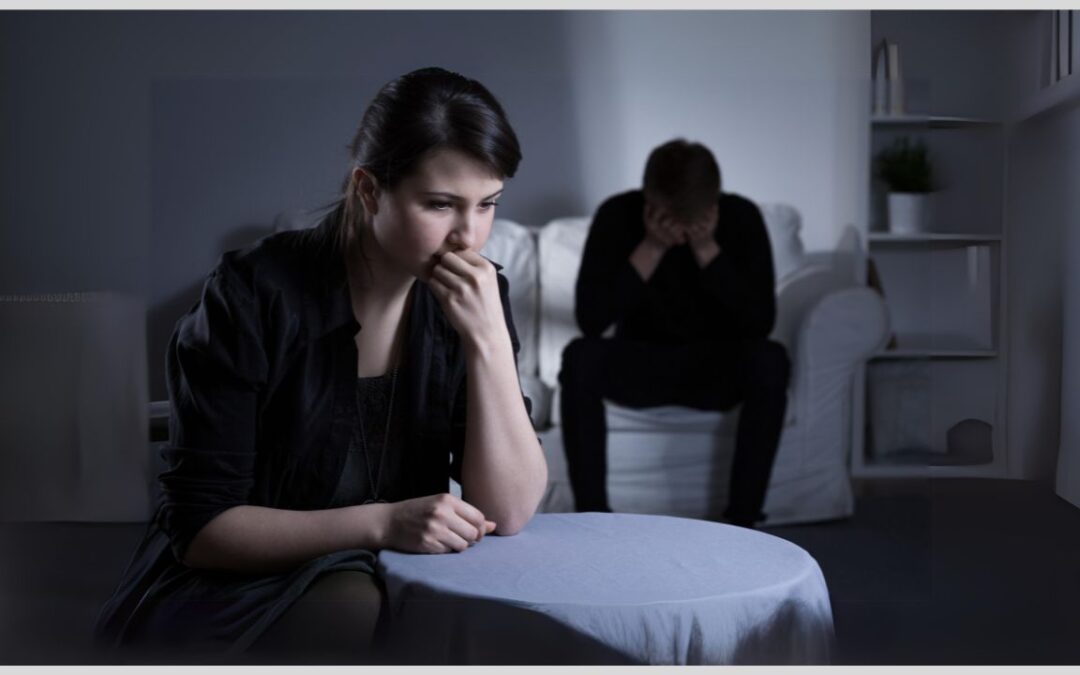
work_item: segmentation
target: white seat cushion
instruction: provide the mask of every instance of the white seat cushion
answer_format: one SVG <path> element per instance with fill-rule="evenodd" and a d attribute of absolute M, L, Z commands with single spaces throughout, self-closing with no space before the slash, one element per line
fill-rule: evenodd
<path fill-rule="evenodd" d="M 738 408 L 723 412 L 698 410 L 686 407 L 670 405 L 647 408 L 628 408 L 606 401 L 605 406 L 608 431 L 636 431 L 662 433 L 673 433 L 699 431 L 721 434 L 733 434 L 738 416 Z"/>

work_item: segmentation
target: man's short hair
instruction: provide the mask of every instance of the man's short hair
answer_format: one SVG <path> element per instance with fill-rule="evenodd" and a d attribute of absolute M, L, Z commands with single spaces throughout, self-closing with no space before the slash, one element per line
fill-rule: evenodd
<path fill-rule="evenodd" d="M 685 219 L 693 218 L 716 202 L 721 183 L 719 167 L 711 151 L 700 143 L 691 143 L 680 137 L 656 147 L 649 155 L 644 172 L 643 188 L 647 195 L 660 197 L 676 218 Z"/>

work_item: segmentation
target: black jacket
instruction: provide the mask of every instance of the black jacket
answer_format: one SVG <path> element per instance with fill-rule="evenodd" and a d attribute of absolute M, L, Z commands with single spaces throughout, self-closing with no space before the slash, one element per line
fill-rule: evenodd
<path fill-rule="evenodd" d="M 226 253 L 206 281 L 200 301 L 177 324 L 167 355 L 168 387 L 172 404 L 169 446 L 163 455 L 168 469 L 160 475 L 162 495 L 157 511 L 117 590 L 99 616 L 98 634 L 111 642 L 122 638 L 136 614 L 154 605 L 155 596 L 175 591 L 194 594 L 210 577 L 179 563 L 195 533 L 221 512 L 243 503 L 297 511 L 327 508 L 340 478 L 356 416 L 355 398 L 357 355 L 354 337 L 360 328 L 352 312 L 343 256 L 331 226 L 334 213 L 314 229 L 273 234 L 247 249 Z M 403 481 L 394 492 L 403 499 L 445 492 L 452 474 L 459 482 L 466 423 L 466 370 L 462 342 L 425 282 L 415 282 L 397 388 L 403 432 Z M 498 274 L 499 291 L 516 359 L 519 346 L 509 306 L 507 280 Z"/>

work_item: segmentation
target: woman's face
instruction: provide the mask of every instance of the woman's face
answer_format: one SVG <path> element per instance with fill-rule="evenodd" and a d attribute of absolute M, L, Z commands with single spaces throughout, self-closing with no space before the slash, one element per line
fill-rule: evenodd
<path fill-rule="evenodd" d="M 426 280 L 442 254 L 450 250 L 465 249 L 479 250 L 489 237 L 495 210 L 495 201 L 503 190 L 503 181 L 477 160 L 455 149 L 441 148 L 430 153 L 412 174 L 403 180 L 391 191 L 379 191 L 375 197 L 377 209 L 372 219 L 372 232 L 377 243 L 389 260 L 413 276 Z"/>

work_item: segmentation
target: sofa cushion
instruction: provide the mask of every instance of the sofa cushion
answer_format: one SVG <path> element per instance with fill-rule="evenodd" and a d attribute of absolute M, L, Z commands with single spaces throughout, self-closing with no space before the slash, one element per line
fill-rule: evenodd
<path fill-rule="evenodd" d="M 699 431 L 719 434 L 734 435 L 738 413 L 738 409 L 722 412 L 697 410 L 679 406 L 670 405 L 639 409 L 626 407 L 610 402 L 605 402 L 605 408 L 608 431 L 634 431 L 664 433 L 673 433 Z"/>
<path fill-rule="evenodd" d="M 707 411 L 672 405 L 643 408 L 629 408 L 610 401 L 605 401 L 605 418 L 608 431 L 666 433 L 689 432 L 703 432 L 734 436 L 736 428 L 740 407 L 725 411 Z M 543 423 L 533 425 L 540 429 L 561 425 L 560 392 L 557 388 L 545 400 Z M 785 427 L 795 424 L 794 399 L 790 390 L 784 423 Z M 534 422 L 537 417 L 534 413 Z"/>
<path fill-rule="evenodd" d="M 580 333 L 574 314 L 575 287 L 584 246 L 591 222 L 589 217 L 560 218 L 550 222 L 540 230 L 537 240 L 540 291 L 539 311 L 542 318 L 539 328 L 539 376 L 548 387 L 557 388 L 557 379 L 561 364 L 561 352 L 569 342 Z"/>
<path fill-rule="evenodd" d="M 787 276 L 800 268 L 804 261 L 804 246 L 799 234 L 801 227 L 801 216 L 795 208 L 787 204 L 779 203 L 760 204 L 760 210 L 769 235 L 774 265 L 775 276 L 778 283 Z"/>
<path fill-rule="evenodd" d="M 518 356 L 518 371 L 522 376 L 535 375 L 538 364 L 537 333 L 537 302 L 538 298 L 536 242 L 533 233 L 524 226 L 506 219 L 495 219 L 488 239 L 479 253 L 503 267 L 501 273 L 508 279 L 511 308 L 514 323 L 521 347 Z"/>

